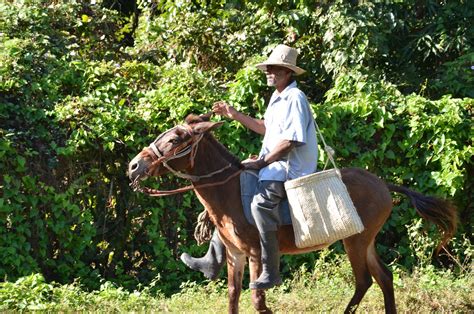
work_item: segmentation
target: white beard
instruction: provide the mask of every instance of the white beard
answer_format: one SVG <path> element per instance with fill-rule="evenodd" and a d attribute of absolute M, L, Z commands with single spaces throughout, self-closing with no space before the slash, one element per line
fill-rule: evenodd
<path fill-rule="evenodd" d="M 276 81 L 274 77 L 267 77 L 267 86 L 272 87 L 276 85 Z"/>

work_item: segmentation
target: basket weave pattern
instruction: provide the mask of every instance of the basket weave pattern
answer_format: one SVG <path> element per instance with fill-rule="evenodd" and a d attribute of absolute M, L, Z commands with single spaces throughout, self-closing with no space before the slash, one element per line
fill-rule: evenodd
<path fill-rule="evenodd" d="M 350 197 L 346 187 L 342 181 L 340 173 L 338 169 L 330 169 L 285 182 L 285 186 L 290 206 L 290 211 L 294 230 L 296 246 L 302 248 L 331 243 L 337 240 L 342 239 L 363 231 L 364 227 Z"/>

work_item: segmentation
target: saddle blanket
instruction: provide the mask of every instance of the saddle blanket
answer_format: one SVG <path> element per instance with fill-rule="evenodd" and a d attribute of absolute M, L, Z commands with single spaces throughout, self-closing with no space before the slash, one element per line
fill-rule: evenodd
<path fill-rule="evenodd" d="M 250 224 L 255 226 L 256 224 L 251 212 L 251 202 L 255 193 L 258 181 L 258 172 L 251 170 L 244 170 L 240 175 L 241 197 L 243 207 L 245 216 L 247 220 Z M 289 206 L 288 200 L 286 197 L 280 204 L 278 209 L 279 211 L 279 225 L 291 225 L 292 223 Z"/>

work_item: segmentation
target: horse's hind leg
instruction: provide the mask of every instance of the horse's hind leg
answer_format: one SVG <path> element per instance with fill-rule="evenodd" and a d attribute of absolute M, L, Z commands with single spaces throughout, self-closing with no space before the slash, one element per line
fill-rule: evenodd
<path fill-rule="evenodd" d="M 375 250 L 375 249 L 373 240 L 367 248 L 367 263 L 371 274 L 375 279 L 378 284 L 381 288 L 384 296 L 385 310 L 386 313 L 396 313 L 395 298 L 394 294 L 393 281 L 393 276 L 391 272 L 383 263 L 380 259 Z"/>
<path fill-rule="evenodd" d="M 228 279 L 229 306 L 228 309 L 230 313 L 239 313 L 239 300 L 242 289 L 242 282 L 244 269 L 246 260 L 245 255 L 240 252 L 233 252 L 228 249 L 227 252 Z"/>
<path fill-rule="evenodd" d="M 342 240 L 351 264 L 355 278 L 356 284 L 354 295 L 345 309 L 345 313 L 354 313 L 360 302 L 372 284 L 373 283 L 367 262 L 367 245 L 363 238 L 359 235 Z"/>
<path fill-rule="evenodd" d="M 252 288 L 251 293 L 252 303 L 256 311 L 260 313 L 273 313 L 266 305 L 265 296 L 265 290 L 253 289 Z M 252 282 L 258 279 L 261 272 L 261 267 L 260 258 L 250 257 L 249 259 L 250 281 Z"/>

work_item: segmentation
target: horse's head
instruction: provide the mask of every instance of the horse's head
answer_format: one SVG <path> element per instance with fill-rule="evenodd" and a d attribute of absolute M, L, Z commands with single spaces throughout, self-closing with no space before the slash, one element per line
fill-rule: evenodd
<path fill-rule="evenodd" d="M 160 134 L 149 146 L 144 148 L 138 155 L 133 158 L 128 167 L 128 176 L 133 183 L 138 184 L 139 180 L 143 180 L 151 176 L 159 176 L 170 171 L 177 172 L 192 169 L 194 165 L 194 158 L 197 151 L 199 142 L 205 133 L 221 125 L 224 122 L 209 122 L 210 114 L 198 116 L 192 115 L 187 116 L 185 124 L 178 125 Z"/>

